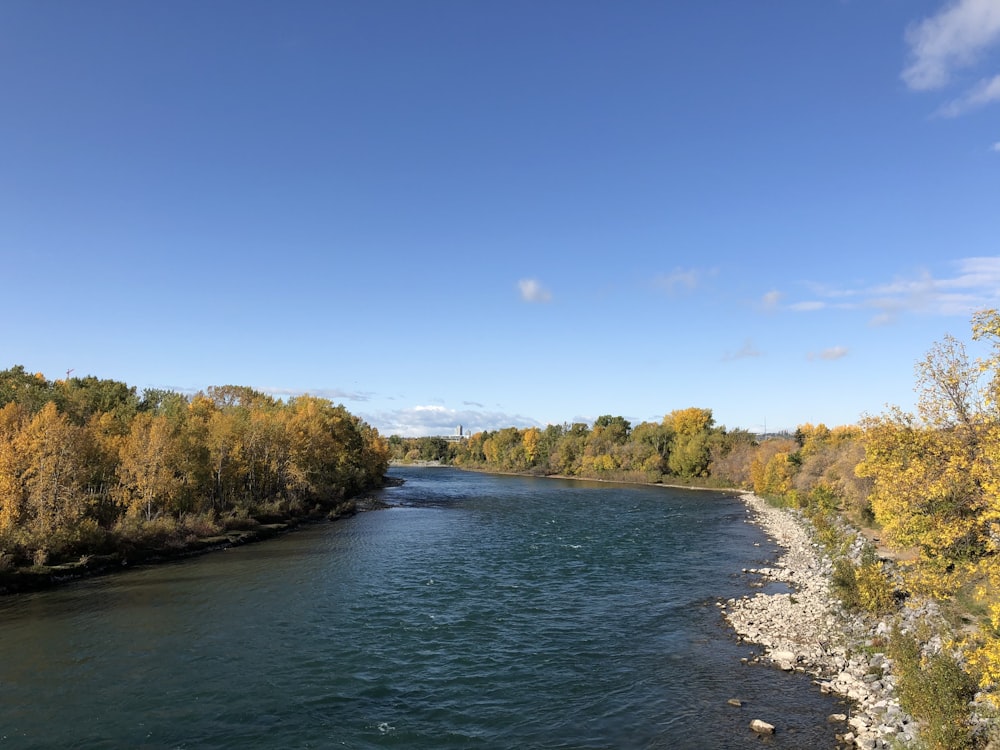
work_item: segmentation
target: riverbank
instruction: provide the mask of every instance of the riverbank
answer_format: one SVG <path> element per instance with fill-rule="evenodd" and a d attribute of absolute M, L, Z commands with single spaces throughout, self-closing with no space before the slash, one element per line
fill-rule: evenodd
<path fill-rule="evenodd" d="M 0 596 L 48 589 L 80 579 L 111 574 L 139 566 L 169 562 L 266 540 L 292 531 L 302 526 L 335 521 L 352 516 L 359 512 L 384 508 L 385 504 L 365 493 L 327 506 L 317 506 L 305 514 L 240 520 L 238 527 L 224 529 L 215 534 L 166 539 L 159 543 L 142 544 L 124 543 L 119 549 L 101 554 L 82 555 L 78 560 L 49 565 L 39 564 L 28 566 L 9 567 L 0 571 Z M 382 486 L 396 486 L 403 481 L 387 476 Z"/>
<path fill-rule="evenodd" d="M 844 723 L 844 731 L 838 734 L 846 746 L 874 750 L 913 745 L 918 734 L 914 720 L 901 709 L 895 690 L 896 681 L 891 663 L 880 649 L 889 633 L 890 624 L 860 613 L 848 613 L 831 592 L 832 562 L 813 539 L 803 519 L 790 511 L 776 508 L 750 493 L 741 495 L 747 507 L 748 521 L 757 524 L 784 550 L 773 567 L 743 571 L 761 581 L 785 583 L 791 593 L 760 593 L 726 601 L 722 606 L 724 616 L 740 639 L 763 647 L 763 654 L 755 660 L 789 671 L 800 671 L 813 675 L 820 690 L 841 695 L 852 702 L 850 713 L 833 715 L 830 720 Z"/>

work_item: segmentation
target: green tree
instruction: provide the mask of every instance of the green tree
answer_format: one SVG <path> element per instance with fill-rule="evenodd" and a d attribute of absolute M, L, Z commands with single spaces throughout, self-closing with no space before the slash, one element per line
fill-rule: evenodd
<path fill-rule="evenodd" d="M 0 372 L 0 408 L 11 402 L 19 404 L 31 414 L 37 413 L 46 403 L 52 399 L 52 384 L 40 373 L 27 373 L 22 365 L 18 365 Z"/>
<path fill-rule="evenodd" d="M 60 409 L 74 424 L 81 426 L 85 424 L 93 417 L 100 414 L 111 415 L 117 424 L 120 435 L 127 432 L 129 423 L 139 409 L 139 402 L 135 388 L 119 381 L 98 378 L 93 376 L 88 376 L 81 378 L 75 377 L 55 382 L 53 396 Z"/>

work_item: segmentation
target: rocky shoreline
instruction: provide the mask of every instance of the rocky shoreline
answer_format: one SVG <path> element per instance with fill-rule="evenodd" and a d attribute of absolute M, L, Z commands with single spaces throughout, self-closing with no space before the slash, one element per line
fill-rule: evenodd
<path fill-rule="evenodd" d="M 833 714 L 829 720 L 845 723 L 838 735 L 845 746 L 870 750 L 913 745 L 917 735 L 916 722 L 900 708 L 890 662 L 878 648 L 889 634 L 889 624 L 864 615 L 847 612 L 831 592 L 832 562 L 808 531 L 807 522 L 792 511 L 776 508 L 752 494 L 743 494 L 749 521 L 758 525 L 784 550 L 773 567 L 743 571 L 761 580 L 786 583 L 791 593 L 757 593 L 721 603 L 723 614 L 740 639 L 761 646 L 765 652 L 755 660 L 789 671 L 799 671 L 813 675 L 820 690 L 840 695 L 852 701 L 850 714 Z M 781 732 L 780 724 L 759 716 Z"/>

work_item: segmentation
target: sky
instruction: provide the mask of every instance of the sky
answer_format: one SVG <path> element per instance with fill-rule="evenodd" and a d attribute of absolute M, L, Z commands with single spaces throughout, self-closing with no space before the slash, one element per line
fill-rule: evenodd
<path fill-rule="evenodd" d="M 892 405 L 914 408 L 915 364 L 946 334 L 968 341 L 973 311 L 1000 305 L 1000 0 L 708 0 L 685 3 L 638 0 L 363 0 L 263 2 L 255 0 L 4 0 L 0 10 L 0 370 L 19 365 L 52 379 L 89 375 L 190 393 L 215 385 L 244 385 L 284 398 L 306 393 L 331 399 L 387 434 L 412 436 L 590 421 L 603 414 L 654 422 L 675 409 L 707 407 L 727 429 L 780 430 L 806 423 L 853 424 Z"/>

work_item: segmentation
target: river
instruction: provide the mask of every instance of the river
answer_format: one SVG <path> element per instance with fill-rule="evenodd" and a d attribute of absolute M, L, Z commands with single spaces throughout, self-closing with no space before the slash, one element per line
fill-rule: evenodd
<path fill-rule="evenodd" d="M 750 591 L 743 568 L 765 565 L 777 555 L 773 544 L 751 523 L 740 500 L 722 493 L 471 473 L 445 468 L 392 468 L 406 483 L 380 493 L 391 508 L 303 529 L 266 542 L 66 585 L 58 590 L 0 598 L 0 748 L 562 748 L 760 748 L 832 748 L 837 745 L 826 715 L 845 710 L 833 697 L 821 695 L 806 676 L 740 663 L 751 648 L 735 642 L 715 603 Z M 776 735 L 763 741 L 747 729 L 753 717 L 777 725 Z"/>

